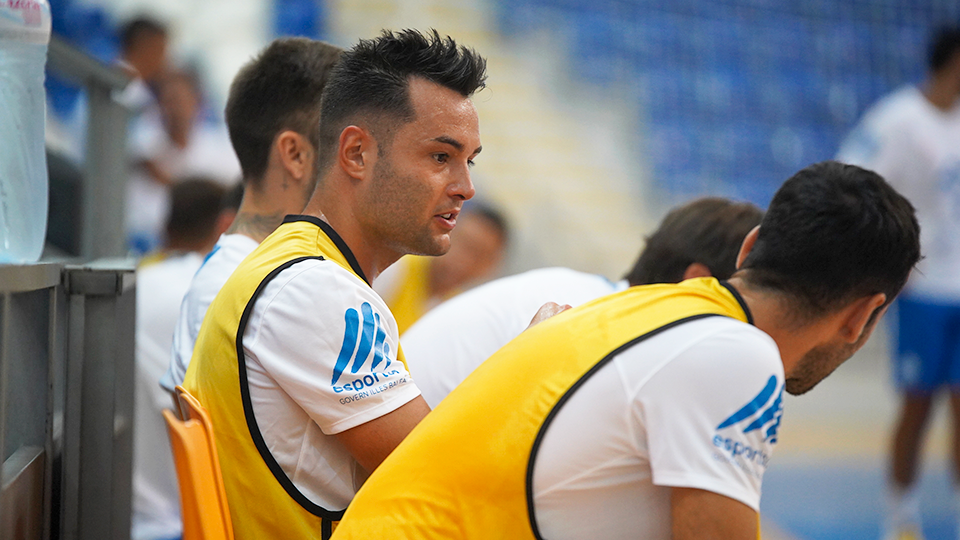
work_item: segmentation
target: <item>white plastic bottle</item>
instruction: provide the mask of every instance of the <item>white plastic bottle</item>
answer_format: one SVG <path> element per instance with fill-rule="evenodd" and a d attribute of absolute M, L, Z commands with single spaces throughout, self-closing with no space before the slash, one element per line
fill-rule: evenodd
<path fill-rule="evenodd" d="M 44 71 L 51 26 L 48 0 L 0 0 L 0 263 L 29 263 L 38 261 L 44 245 L 48 207 L 48 181 L 45 148 L 45 108 Z"/>

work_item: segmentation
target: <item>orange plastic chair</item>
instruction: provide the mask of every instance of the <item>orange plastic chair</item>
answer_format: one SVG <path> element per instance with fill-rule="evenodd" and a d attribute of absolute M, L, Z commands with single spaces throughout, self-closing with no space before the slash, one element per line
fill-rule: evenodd
<path fill-rule="evenodd" d="M 183 525 L 183 540 L 234 540 L 234 535 L 210 418 L 207 412 L 194 397 L 178 385 L 176 391 L 183 420 L 169 410 L 163 411 L 170 437 L 180 490 Z"/>

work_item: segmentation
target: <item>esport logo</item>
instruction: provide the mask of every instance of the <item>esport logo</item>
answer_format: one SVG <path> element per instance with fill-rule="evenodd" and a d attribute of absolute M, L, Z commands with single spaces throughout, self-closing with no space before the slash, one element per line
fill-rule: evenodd
<path fill-rule="evenodd" d="M 374 312 L 371 305 L 367 302 L 363 302 L 359 312 L 353 308 L 347 309 L 344 316 L 346 325 L 342 345 L 332 375 L 331 385 L 335 386 L 349 365 L 349 374 L 356 374 L 369 359 L 370 363 L 370 373 L 383 363 L 380 372 L 385 372 L 392 362 L 390 358 L 390 345 L 385 340 L 386 334 L 381 324 L 380 314 Z M 379 378 L 374 374 L 370 376 L 371 381 Z"/>
<path fill-rule="evenodd" d="M 775 376 L 771 376 L 762 390 L 749 402 L 718 425 L 717 431 L 742 423 L 746 423 L 742 432 L 747 433 L 761 429 L 765 440 L 775 444 L 782 414 L 782 387 L 777 391 L 777 380 Z M 766 467 L 770 456 L 761 448 L 754 448 L 744 443 L 741 438 L 724 437 L 716 433 L 713 439 L 713 445 L 726 453 L 735 460 L 740 459 L 758 464 Z"/>
<path fill-rule="evenodd" d="M 763 389 L 749 402 L 718 425 L 717 431 L 752 418 L 754 419 L 742 429 L 744 434 L 756 430 L 764 430 L 764 441 L 776 442 L 783 408 L 782 399 L 783 387 L 777 392 L 777 380 L 776 376 L 771 375 Z"/>

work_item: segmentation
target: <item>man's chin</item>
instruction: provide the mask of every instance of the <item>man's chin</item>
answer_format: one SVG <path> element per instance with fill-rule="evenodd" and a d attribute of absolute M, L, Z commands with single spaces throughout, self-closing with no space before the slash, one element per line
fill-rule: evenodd
<path fill-rule="evenodd" d="M 796 396 L 802 395 L 811 389 L 817 384 L 810 385 L 801 380 L 788 378 L 785 383 L 785 389 L 788 394 Z"/>
<path fill-rule="evenodd" d="M 821 381 L 807 381 L 796 378 L 787 378 L 785 382 L 785 389 L 788 394 L 798 396 L 806 393 L 814 388 Z"/>
<path fill-rule="evenodd" d="M 422 242 L 415 246 L 408 246 L 406 250 L 406 254 L 429 256 L 440 256 L 445 254 L 451 249 L 451 245 L 448 234 L 443 237 L 444 238 L 435 239 L 431 242 Z"/>

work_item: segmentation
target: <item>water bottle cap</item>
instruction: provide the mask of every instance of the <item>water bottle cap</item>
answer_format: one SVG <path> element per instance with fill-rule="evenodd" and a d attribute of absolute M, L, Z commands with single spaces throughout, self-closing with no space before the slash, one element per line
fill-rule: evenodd
<path fill-rule="evenodd" d="M 0 39 L 8 39 L 37 44 L 45 44 L 49 42 L 51 27 L 50 7 L 47 0 L 0 0 Z"/>

